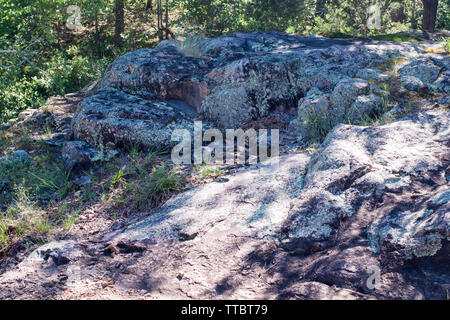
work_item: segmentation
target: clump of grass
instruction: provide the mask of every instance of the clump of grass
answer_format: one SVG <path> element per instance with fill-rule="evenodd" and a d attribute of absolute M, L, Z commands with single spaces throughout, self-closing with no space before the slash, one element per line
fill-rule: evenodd
<path fill-rule="evenodd" d="M 129 186 L 135 194 L 135 202 L 138 207 L 142 207 L 149 204 L 157 204 L 167 197 L 170 193 L 182 190 L 185 183 L 184 178 L 180 176 L 179 172 L 173 170 L 169 170 L 165 165 L 158 167 L 154 167 L 147 180 L 144 180 L 143 183 L 135 183 Z"/>
<path fill-rule="evenodd" d="M 95 190 L 91 186 L 87 186 L 89 187 L 85 188 L 81 202 L 87 202 L 92 200 L 96 198 L 97 194 Z"/>
<path fill-rule="evenodd" d="M 7 209 L 5 212 L 0 212 L 0 254 L 6 251 L 10 244 L 17 238 L 32 234 L 47 235 L 53 227 L 53 226 L 45 211 L 41 209 L 29 198 L 27 190 L 22 186 L 18 186 L 14 201 Z"/>
<path fill-rule="evenodd" d="M 441 41 L 440 41 L 446 53 L 450 53 L 450 38 L 442 38 Z"/>
<path fill-rule="evenodd" d="M 306 125 L 309 130 L 308 134 L 311 141 L 320 141 L 332 130 L 333 126 L 330 121 L 330 120 L 326 115 L 316 111 L 313 107 L 307 114 L 306 119 Z"/>
<path fill-rule="evenodd" d="M 10 241 L 8 233 L 9 229 L 7 224 L 3 216 L 1 214 L 0 216 L 0 254 L 6 250 L 9 245 Z"/>
<path fill-rule="evenodd" d="M 50 138 L 51 137 L 53 132 L 52 133 L 52 129 L 51 126 L 47 125 L 43 128 L 46 135 L 46 136 Z"/>
<path fill-rule="evenodd" d="M 125 175 L 123 169 L 123 167 L 121 167 L 118 171 L 112 178 L 112 186 L 117 185 L 125 181 L 124 177 Z"/>
<path fill-rule="evenodd" d="M 7 148 L 11 145 L 11 137 L 6 134 L 1 134 L 1 131 L 0 134 L 0 156 L 2 156 L 2 154 L 6 152 Z"/>
<path fill-rule="evenodd" d="M 55 219 L 59 219 L 59 218 L 64 216 L 68 208 L 68 205 L 66 201 L 65 203 L 64 203 L 58 207 L 57 213 L 53 215 L 54 220 Z M 52 203 L 50 204 L 53 204 L 53 200 Z"/>
<path fill-rule="evenodd" d="M 416 42 L 419 40 L 415 37 L 407 34 L 395 33 L 397 34 L 385 34 L 375 35 L 371 37 L 374 40 L 384 41 L 403 42 Z"/>
<path fill-rule="evenodd" d="M 182 52 L 187 56 L 192 57 L 200 57 L 201 55 L 201 47 L 204 42 L 204 40 L 202 37 L 194 35 L 190 35 L 183 41 L 179 42 L 178 49 Z"/>
<path fill-rule="evenodd" d="M 114 170 L 109 181 L 104 186 L 104 191 L 100 197 L 101 203 L 113 210 L 112 213 L 115 219 L 117 218 L 117 211 L 121 209 L 132 210 L 139 210 L 144 208 L 157 206 L 169 197 L 170 194 L 182 190 L 186 182 L 184 178 L 179 171 L 174 168 L 169 168 L 165 162 L 159 157 L 164 151 L 152 151 L 145 155 L 137 150 L 128 155 L 128 164 L 124 165 L 122 161 L 116 165 L 120 166 L 115 169 L 111 167 L 109 169 Z"/>
<path fill-rule="evenodd" d="M 219 177 L 223 175 L 222 169 L 220 167 L 208 165 L 200 165 L 202 166 L 197 166 L 194 170 L 194 175 L 199 176 L 202 180 L 206 179 Z"/>
<path fill-rule="evenodd" d="M 415 105 L 413 101 L 408 101 L 406 109 L 406 113 L 408 114 L 412 114 L 413 113 L 417 110 L 417 106 Z"/>
<path fill-rule="evenodd" d="M 408 60 L 409 59 L 401 58 L 392 58 L 394 59 L 389 59 L 380 64 L 379 66 L 383 71 L 387 71 L 392 73 L 396 75 L 397 73 L 398 66 L 404 62 Z"/>
<path fill-rule="evenodd" d="M 69 178 L 70 172 L 64 169 L 63 162 L 55 161 L 36 163 L 30 163 L 16 162 L 12 161 L 4 161 L 0 163 L 0 176 L 2 181 L 5 186 L 3 191 L 0 195 L 0 206 L 6 206 L 17 196 L 17 187 L 19 185 L 25 189 L 30 199 L 34 201 L 47 200 L 51 199 L 56 192 L 61 200 L 66 195 L 70 188 L 70 180 Z"/>
<path fill-rule="evenodd" d="M 389 85 L 386 83 L 380 83 L 379 85 L 380 89 L 382 89 L 384 91 L 389 91 Z"/>
<path fill-rule="evenodd" d="M 62 223 L 62 227 L 65 231 L 69 231 L 78 219 L 79 218 L 80 210 L 77 210 L 73 212 L 64 219 Z"/>
<path fill-rule="evenodd" d="M 318 149 L 320 145 L 320 144 L 316 142 L 312 142 L 314 143 L 309 144 L 305 150 L 307 153 L 311 155 L 315 153 Z"/>
<path fill-rule="evenodd" d="M 40 218 L 36 218 L 34 222 L 34 227 L 38 234 L 47 234 L 52 228 L 52 224 L 49 220 L 48 217 L 38 217 Z"/>

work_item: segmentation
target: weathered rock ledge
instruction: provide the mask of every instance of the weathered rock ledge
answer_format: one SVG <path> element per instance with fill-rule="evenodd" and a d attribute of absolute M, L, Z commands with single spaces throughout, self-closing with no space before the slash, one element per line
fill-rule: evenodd
<path fill-rule="evenodd" d="M 450 89 L 448 55 L 425 54 L 424 47 L 419 43 L 364 42 L 360 41 L 326 39 L 321 37 L 302 37 L 273 32 L 254 32 L 233 34 L 212 39 L 190 37 L 184 41 L 163 41 L 155 49 L 143 49 L 128 53 L 116 59 L 107 69 L 96 94 L 82 102 L 80 110 L 73 120 L 73 130 L 76 139 L 83 140 L 102 150 L 109 141 L 118 146 L 138 144 L 151 149 L 171 145 L 170 136 L 172 129 L 181 127 L 190 128 L 189 121 L 200 119 L 211 122 L 218 128 L 237 128 L 247 121 L 256 120 L 279 112 L 291 114 L 292 126 L 299 133 L 303 140 L 310 139 L 312 135 L 326 132 L 339 122 L 357 124 L 382 115 L 387 106 L 383 104 L 388 94 L 380 85 L 390 80 L 390 75 L 383 74 L 382 65 L 398 59 L 410 59 L 400 66 L 399 73 L 405 87 L 410 90 L 421 91 L 426 90 L 448 93 Z"/>
<path fill-rule="evenodd" d="M 421 113 L 378 127 L 339 125 L 329 135 L 314 155 L 294 154 L 283 156 L 278 164 L 270 162 L 234 174 L 221 182 L 210 183 L 176 195 L 156 211 L 140 215 L 94 240 L 66 240 L 54 242 L 39 248 L 23 261 L 0 275 L 0 298 L 95 298 L 123 296 L 132 291 L 136 297 L 154 294 L 164 298 L 329 299 L 445 299 L 449 283 L 450 161 L 450 115 L 448 111 L 436 110 Z M 381 271 L 375 290 L 367 285 L 375 269 Z"/>

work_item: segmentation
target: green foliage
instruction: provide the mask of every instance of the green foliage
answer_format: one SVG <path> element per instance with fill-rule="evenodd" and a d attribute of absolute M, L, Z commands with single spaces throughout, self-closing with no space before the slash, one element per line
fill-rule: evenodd
<path fill-rule="evenodd" d="M 250 0 L 246 1 L 230 0 L 182 0 L 178 1 L 173 1 L 173 6 L 179 10 L 180 18 L 174 23 L 185 26 L 186 31 L 199 33 L 209 36 L 216 36 L 224 33 L 267 30 L 274 31 L 285 31 L 292 26 L 297 24 L 303 15 L 306 5 L 306 1 L 290 0 L 278 1 L 280 0 Z"/>
<path fill-rule="evenodd" d="M 3 187 L 2 193 L 0 193 L 0 207 L 9 205 L 11 201 L 15 201 L 20 196 L 26 195 L 27 198 L 33 201 L 48 200 L 56 193 L 60 199 L 66 195 L 70 188 L 69 174 L 64 168 L 62 163 L 51 161 L 39 164 L 37 163 L 21 163 L 9 161 L 0 163 L 0 175 Z"/>
<path fill-rule="evenodd" d="M 450 38 L 443 38 L 441 39 L 441 43 L 442 45 L 444 50 L 448 53 L 450 53 Z"/>
<path fill-rule="evenodd" d="M 16 117 L 19 112 L 27 108 L 39 108 L 51 95 L 62 95 L 79 90 L 94 80 L 99 79 L 107 66 L 115 57 L 133 49 L 137 46 L 141 47 L 149 44 L 149 38 L 143 35 L 139 28 L 135 28 L 125 35 L 125 47 L 115 49 L 112 39 L 114 28 L 114 2 L 106 0 L 81 0 L 74 2 L 70 0 L 1 0 L 0 5 L 0 50 L 9 50 L 0 54 L 0 123 Z M 69 30 L 65 25 L 69 15 L 66 11 L 68 6 L 76 4 L 80 7 L 83 30 Z M 134 10 L 139 2 L 134 0 L 129 0 L 130 10 Z M 143 29 L 148 25 L 143 24 Z"/>
<path fill-rule="evenodd" d="M 415 42 L 419 41 L 414 37 L 410 35 L 404 34 L 400 34 L 396 33 L 398 34 L 383 34 L 372 36 L 371 38 L 375 40 L 385 41 L 404 42 Z"/>
<path fill-rule="evenodd" d="M 319 141 L 322 139 L 332 130 L 333 126 L 330 121 L 328 115 L 317 112 L 313 107 L 307 114 L 306 124 L 309 130 L 308 134 L 312 141 Z"/>
<path fill-rule="evenodd" d="M 448 0 L 440 0 L 438 4 L 437 21 L 437 29 L 439 29 L 450 30 L 450 1 Z"/>
<path fill-rule="evenodd" d="M 245 1 L 231 0 L 174 0 L 171 5 L 180 12 L 179 19 L 174 23 L 184 27 L 186 31 L 208 36 L 215 36 L 232 32 L 268 30 L 307 33 L 317 33 L 325 36 L 341 38 L 359 36 L 370 36 L 378 34 L 393 34 L 406 31 L 413 26 L 413 16 L 416 16 L 416 24 L 419 29 L 423 10 L 421 1 L 416 1 L 415 8 L 413 0 L 318 0 L 310 1 L 302 0 L 298 1 L 290 0 L 249 0 Z M 440 0 L 439 5 L 437 27 L 443 29 L 449 29 L 450 17 L 450 1 Z M 379 5 L 381 13 L 381 30 L 370 30 L 367 26 L 369 15 L 369 7 L 375 3 Z M 393 41 L 413 41 L 400 38 L 395 36 Z"/>

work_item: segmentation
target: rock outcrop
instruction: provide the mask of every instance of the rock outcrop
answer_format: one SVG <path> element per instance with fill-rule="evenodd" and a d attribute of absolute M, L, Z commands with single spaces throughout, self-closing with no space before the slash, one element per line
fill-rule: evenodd
<path fill-rule="evenodd" d="M 103 151 L 109 144 L 113 147 L 129 149 L 133 146 L 138 146 L 142 148 L 148 148 L 161 149 L 175 143 L 171 141 L 172 131 L 182 128 L 193 130 L 193 118 L 188 114 L 175 108 L 166 102 L 160 101 L 149 101 L 113 88 L 108 87 L 99 90 L 95 95 L 82 101 L 81 110 L 73 117 L 73 129 L 75 137 L 85 141 Z"/>
<path fill-rule="evenodd" d="M 448 56 L 435 54 L 425 54 L 409 59 L 400 65 L 398 71 L 401 77 L 402 83 L 408 90 L 418 91 L 421 89 L 425 89 L 437 92 L 450 93 L 450 62 Z"/>
<path fill-rule="evenodd" d="M 24 150 L 18 150 L 14 152 L 2 157 L 0 157 L 0 164 L 5 163 L 20 164 L 20 163 L 24 164 L 28 164 L 30 161 L 29 153 Z"/>
<path fill-rule="evenodd" d="M 395 43 L 328 39 L 316 36 L 302 37 L 273 32 L 236 33 L 213 39 L 192 37 L 182 41 L 163 41 L 155 49 L 143 49 L 120 56 L 107 69 L 102 80 L 86 88 L 84 101 L 79 96 L 59 102 L 52 112 L 26 112 L 21 115 L 40 126 L 57 129 L 46 141 L 50 146 L 61 148 L 65 167 L 73 169 L 98 163 L 72 181 L 75 188 L 90 190 L 96 185 L 96 174 L 103 176 L 105 172 L 100 163 L 117 155 L 117 150 L 160 149 L 173 146 L 172 133 L 177 129 L 193 130 L 194 120 L 204 120 L 203 128 L 279 128 L 281 139 L 309 149 L 285 147 L 283 156 L 256 165 L 227 167 L 227 173 L 214 181 L 173 194 L 167 201 L 149 211 L 134 212 L 128 207 L 123 219 L 113 222 L 99 202 L 83 210 L 82 232 L 63 235 L 27 254 L 28 243 L 40 243 L 44 239 L 27 236 L 12 244 L 0 264 L 0 299 L 26 298 L 69 299 L 90 298 L 333 299 L 447 299 L 449 290 L 450 170 L 449 56 L 442 54 L 427 54 L 420 43 Z M 0 158 L 0 163 L 29 162 L 34 153 L 17 153 Z M 302 142 L 325 136 L 317 151 Z M 414 113 L 412 97 L 424 104 L 419 112 Z M 381 119 L 376 126 L 365 126 L 373 118 Z M 101 181 L 101 203 L 107 190 Z M 147 165 L 155 169 L 162 157 Z M 93 220 L 87 228 L 83 223 Z"/>
<path fill-rule="evenodd" d="M 143 49 L 123 55 L 110 65 L 99 85 L 101 89 L 94 95 L 83 102 L 80 112 L 73 120 L 73 130 L 76 137 L 101 148 L 108 142 L 121 146 L 132 142 L 155 148 L 170 145 L 169 130 L 190 125 L 185 121 L 200 116 L 220 128 L 238 128 L 246 121 L 258 119 L 279 112 L 299 112 L 295 124 L 305 140 L 311 137 L 310 132 L 329 130 L 338 123 L 357 123 L 381 112 L 382 99 L 386 94 L 376 83 L 388 81 L 389 76 L 381 73 L 380 65 L 392 59 L 410 58 L 424 51 L 418 44 L 408 43 L 366 42 L 346 40 L 335 40 L 318 37 L 302 37 L 273 32 L 254 32 L 233 34 L 212 39 L 191 37 L 183 41 L 163 41 L 155 49 Z M 399 70 L 405 86 L 414 91 L 426 85 L 431 90 L 447 92 L 448 82 L 448 56 L 427 55 L 407 62 Z M 427 59 L 433 62 L 423 64 L 421 59 Z M 182 110 L 173 107 L 183 104 Z"/>
<path fill-rule="evenodd" d="M 436 110 L 421 113 L 378 127 L 338 125 L 329 135 L 314 155 L 294 154 L 281 157 L 279 162 L 263 163 L 249 169 L 239 171 L 223 180 L 198 187 L 176 195 L 152 213 L 139 215 L 105 234 L 95 242 L 71 241 L 55 242 L 40 248 L 22 262 L 0 275 L 0 298 L 17 297 L 18 292 L 23 292 L 23 297 L 37 297 L 50 294 L 54 298 L 67 298 L 83 292 L 94 298 L 99 294 L 113 296 L 119 291 L 135 292 L 136 296 L 154 292 L 165 298 L 197 298 L 368 299 L 445 299 L 450 277 L 448 271 L 449 251 L 450 112 Z M 25 291 L 18 279 L 26 279 Z M 372 277 L 378 269 L 379 278 Z"/>

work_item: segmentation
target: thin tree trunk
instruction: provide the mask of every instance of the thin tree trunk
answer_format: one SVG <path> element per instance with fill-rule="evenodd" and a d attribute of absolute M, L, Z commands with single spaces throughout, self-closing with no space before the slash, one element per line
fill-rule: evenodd
<path fill-rule="evenodd" d="M 152 11 L 153 11 L 153 1 L 151 0 L 147 0 L 147 2 L 146 9 Z"/>
<path fill-rule="evenodd" d="M 169 18 L 169 13 L 168 0 L 166 0 L 166 4 L 164 5 L 166 5 L 165 20 L 165 29 L 166 33 L 165 38 L 166 40 L 169 39 L 169 22 L 168 24 Z"/>
<path fill-rule="evenodd" d="M 161 0 L 157 0 L 157 29 L 158 37 L 159 41 L 162 41 L 162 11 Z"/>
<path fill-rule="evenodd" d="M 315 16 L 319 16 L 319 17 L 323 18 L 325 17 L 326 9 L 326 5 L 325 0 L 316 0 L 315 9 Z"/>
<path fill-rule="evenodd" d="M 413 29 L 417 29 L 417 25 L 416 12 L 416 1 L 418 0 L 413 0 L 413 4 L 412 19 L 411 24 Z"/>
<path fill-rule="evenodd" d="M 422 28 L 425 31 L 434 31 L 435 29 L 437 13 L 438 4 L 438 0 L 422 0 L 423 5 L 424 9 L 423 13 Z"/>
<path fill-rule="evenodd" d="M 99 54 L 99 37 L 100 39 L 99 30 L 99 26 L 98 11 L 96 11 L 95 14 L 95 33 L 94 37 L 95 45 L 95 50 L 96 54 Z"/>
<path fill-rule="evenodd" d="M 121 34 L 123 33 L 124 29 L 124 0 L 115 0 L 115 29 L 114 42 L 116 46 L 121 46 L 122 44 L 122 38 Z"/>

